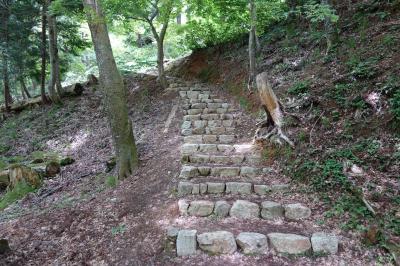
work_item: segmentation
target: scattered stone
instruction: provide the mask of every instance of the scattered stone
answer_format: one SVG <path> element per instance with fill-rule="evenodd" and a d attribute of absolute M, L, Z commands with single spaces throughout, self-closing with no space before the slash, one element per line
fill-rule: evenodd
<path fill-rule="evenodd" d="M 260 170 L 259 168 L 249 167 L 241 167 L 240 171 L 240 175 L 244 177 L 255 177 L 259 175 L 261 171 Z"/>
<path fill-rule="evenodd" d="M 285 217 L 289 219 L 295 220 L 304 219 L 310 217 L 311 213 L 311 210 L 307 207 L 299 203 L 295 203 L 297 204 L 289 204 L 285 206 Z"/>
<path fill-rule="evenodd" d="M 194 255 L 196 254 L 197 244 L 196 238 L 197 230 L 180 230 L 178 234 L 176 243 L 177 251 L 177 255 L 180 256 L 187 256 Z"/>
<path fill-rule="evenodd" d="M 254 192 L 259 195 L 266 195 L 268 190 L 268 186 L 266 185 L 254 185 Z"/>
<path fill-rule="evenodd" d="M 231 209 L 230 210 L 230 216 L 233 217 L 245 219 L 249 219 L 258 218 L 260 214 L 260 210 L 258 204 L 254 203 L 244 200 L 239 200 L 235 201 Z"/>
<path fill-rule="evenodd" d="M 180 199 L 178 202 L 178 207 L 180 215 L 185 216 L 189 215 L 188 214 L 188 210 L 189 204 L 185 199 Z"/>
<path fill-rule="evenodd" d="M 313 251 L 316 252 L 322 253 L 335 254 L 338 252 L 338 246 L 339 242 L 337 236 L 321 232 L 317 232 L 312 235 L 311 240 Z"/>
<path fill-rule="evenodd" d="M 247 195 L 251 194 L 252 183 L 236 182 L 227 182 L 226 185 L 226 193 L 236 194 Z"/>
<path fill-rule="evenodd" d="M 229 215 L 229 211 L 231 207 L 229 203 L 226 201 L 223 200 L 215 202 L 214 213 L 216 216 L 221 218 L 226 217 Z"/>
<path fill-rule="evenodd" d="M 190 179 L 190 178 L 198 176 L 199 172 L 197 167 L 189 166 L 182 166 L 181 172 L 179 177 L 185 179 Z"/>
<path fill-rule="evenodd" d="M 225 190 L 225 184 L 223 183 L 217 183 L 207 182 L 207 192 L 211 194 L 219 194 L 224 192 Z"/>
<path fill-rule="evenodd" d="M 193 189 L 193 184 L 190 182 L 179 182 L 178 187 L 178 196 L 183 196 L 191 194 Z"/>
<path fill-rule="evenodd" d="M 214 207 L 214 203 L 210 201 L 204 200 L 199 200 L 197 201 L 192 201 L 189 206 L 188 213 L 193 216 L 198 216 L 203 217 L 211 215 L 213 211 Z"/>
<path fill-rule="evenodd" d="M 213 254 L 231 254 L 235 252 L 237 248 L 236 242 L 233 234 L 229 232 L 225 231 L 215 231 L 217 232 L 204 233 L 197 236 L 197 240 L 199 244 L 200 249 L 206 252 Z"/>
<path fill-rule="evenodd" d="M 299 235 L 293 234 L 273 233 L 269 233 L 268 236 L 271 245 L 277 252 L 291 254 L 301 254 L 306 252 L 310 250 L 311 248 L 311 244 L 309 239 L 310 238 Z"/>
<path fill-rule="evenodd" d="M 242 249 L 243 253 L 247 255 L 252 254 L 265 254 L 268 248 L 268 243 L 267 238 L 265 235 L 257 233 L 249 232 L 242 232 L 236 238 L 238 246 Z"/>
<path fill-rule="evenodd" d="M 265 201 L 261 203 L 261 217 L 264 219 L 273 219 L 280 218 L 284 216 L 284 210 L 283 206 L 279 203 L 274 202 L 270 201 Z"/>

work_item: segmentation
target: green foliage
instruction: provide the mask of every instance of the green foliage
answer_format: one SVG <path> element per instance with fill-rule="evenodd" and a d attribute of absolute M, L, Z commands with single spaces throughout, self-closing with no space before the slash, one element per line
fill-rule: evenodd
<path fill-rule="evenodd" d="M 126 226 L 124 225 L 119 225 L 115 227 L 113 227 L 111 228 L 111 232 L 113 236 L 120 235 L 118 234 L 123 234 L 126 230 Z"/>
<path fill-rule="evenodd" d="M 315 24 L 323 22 L 327 19 L 332 23 L 336 23 L 338 21 L 339 17 L 336 13 L 336 12 L 330 5 L 317 3 L 316 1 L 310 1 L 304 5 L 299 7 L 299 10 L 300 14 L 304 14 L 306 18 L 310 20 L 311 23 L 315 23 Z"/>
<path fill-rule="evenodd" d="M 394 92 L 396 92 L 400 91 L 400 78 L 396 75 L 392 74 L 390 75 L 389 75 L 387 79 L 381 88 L 379 88 L 379 91 L 386 95 L 392 96 Z"/>
<path fill-rule="evenodd" d="M 355 57 L 353 57 L 348 63 L 347 61 L 347 65 L 353 77 L 361 79 L 371 78 L 375 76 L 377 73 L 377 69 L 376 67 L 377 63 L 377 59 L 373 58 L 363 61 L 362 61 Z"/>
<path fill-rule="evenodd" d="M 106 179 L 106 185 L 111 188 L 113 188 L 117 186 L 118 181 L 117 177 L 113 176 L 107 176 Z"/>
<path fill-rule="evenodd" d="M 397 121 L 398 122 L 400 122 L 400 90 L 397 90 L 394 94 L 392 98 L 391 98 L 389 102 L 390 102 L 390 111 L 393 115 Z"/>
<path fill-rule="evenodd" d="M 18 200 L 23 198 L 23 197 L 29 193 L 34 192 L 36 189 L 25 182 L 20 182 L 16 184 L 16 185 L 12 190 L 8 190 L 4 196 L 0 199 L 0 210 L 2 210 L 11 204 Z"/>
<path fill-rule="evenodd" d="M 288 89 L 288 93 L 291 94 L 296 95 L 304 93 L 308 93 L 310 88 L 310 81 L 304 80 L 305 81 L 301 81 L 297 82 L 290 87 Z"/>

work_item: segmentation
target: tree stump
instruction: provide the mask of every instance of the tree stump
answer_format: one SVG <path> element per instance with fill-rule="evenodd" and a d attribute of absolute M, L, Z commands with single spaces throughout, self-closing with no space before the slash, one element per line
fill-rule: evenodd
<path fill-rule="evenodd" d="M 36 188 L 40 186 L 42 180 L 38 172 L 31 168 L 26 166 L 20 165 L 16 165 L 9 168 L 9 186 L 11 189 L 15 187 L 19 182 L 25 182 L 32 186 L 32 187 Z"/>

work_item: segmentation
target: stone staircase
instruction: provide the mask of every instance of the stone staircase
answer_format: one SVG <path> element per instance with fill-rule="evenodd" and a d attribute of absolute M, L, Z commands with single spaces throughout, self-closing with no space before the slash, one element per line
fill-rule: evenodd
<path fill-rule="evenodd" d="M 213 93 L 209 88 L 197 84 L 178 88 L 184 116 L 181 128 L 184 143 L 181 149 L 182 159 L 182 166 L 177 187 L 179 217 L 192 217 L 192 228 L 180 228 L 174 225 L 169 228 L 167 234 L 169 239 L 175 242 L 177 256 L 193 256 L 204 252 L 208 254 L 232 254 L 236 252 L 261 256 L 271 250 L 278 253 L 302 255 L 314 253 L 319 254 L 334 254 L 338 252 L 338 237 L 330 233 L 316 232 L 305 234 L 294 232 L 300 228 L 302 221 L 312 219 L 312 211 L 307 205 L 284 197 L 290 192 L 290 184 L 271 182 L 270 176 L 270 168 L 262 166 L 262 154 L 258 148 L 250 144 L 236 143 L 238 139 L 235 133 L 240 113 L 232 105 Z M 301 223 L 297 226 L 285 230 L 285 223 Z M 211 224 L 219 230 L 207 230 L 207 224 Z M 274 226 L 270 223 L 277 220 L 281 221 L 281 226 Z"/>

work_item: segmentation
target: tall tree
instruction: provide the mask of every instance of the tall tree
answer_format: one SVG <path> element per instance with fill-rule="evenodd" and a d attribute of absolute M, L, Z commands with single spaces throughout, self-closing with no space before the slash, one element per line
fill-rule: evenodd
<path fill-rule="evenodd" d="M 10 90 L 9 75 L 8 49 L 9 45 L 9 20 L 10 16 L 11 0 L 5 0 L 0 2 L 1 22 L 1 43 L 2 67 L 2 71 L 4 91 L 5 106 L 8 111 L 10 110 L 10 106 L 13 100 Z"/>
<path fill-rule="evenodd" d="M 57 40 L 56 17 L 49 11 L 47 15 L 49 34 L 49 46 L 50 64 L 51 68 L 50 77 L 48 88 L 50 99 L 55 103 L 60 103 L 61 101 L 60 95 L 62 89 L 60 83 L 60 72 L 58 52 Z"/>
<path fill-rule="evenodd" d="M 45 104 L 49 103 L 48 99 L 47 99 L 45 87 L 46 83 L 46 42 L 47 38 L 46 34 L 47 22 L 47 0 L 43 0 L 42 9 L 42 17 L 41 38 L 41 88 L 41 94 L 42 102 Z"/>
<path fill-rule="evenodd" d="M 255 82 L 256 74 L 257 76 L 256 69 L 256 57 L 257 43 L 256 30 L 257 16 L 256 5 L 254 0 L 250 0 L 249 2 L 250 22 L 249 43 L 248 52 L 249 50 L 249 68 L 248 89 L 249 91 L 253 91 L 256 87 Z"/>
<path fill-rule="evenodd" d="M 121 76 L 116 65 L 111 46 L 106 23 L 100 4 L 98 0 L 82 0 L 87 11 L 88 18 L 88 22 L 94 46 L 100 77 L 100 85 L 103 89 L 105 96 L 105 103 L 111 128 L 116 155 L 118 168 L 118 174 L 119 178 L 124 178 L 130 175 L 138 165 L 138 156 L 132 129 L 132 124 L 128 116 L 128 109 L 126 101 L 127 93 Z"/>

